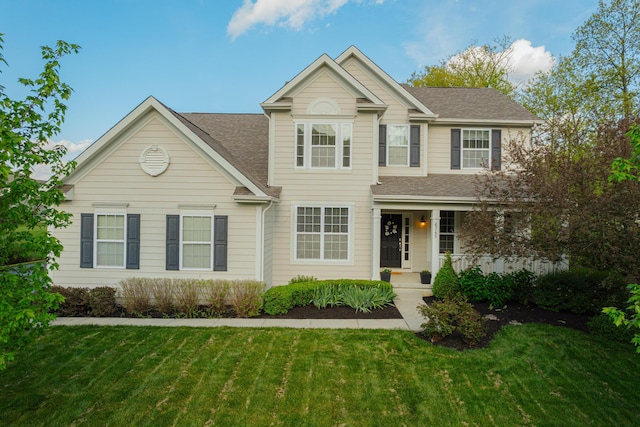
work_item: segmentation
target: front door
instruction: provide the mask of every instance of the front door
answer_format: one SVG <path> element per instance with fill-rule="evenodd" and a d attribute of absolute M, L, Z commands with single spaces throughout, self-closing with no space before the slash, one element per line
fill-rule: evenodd
<path fill-rule="evenodd" d="M 380 259 L 380 267 L 400 268 L 402 261 L 402 214 L 381 214 L 381 236 Z"/>

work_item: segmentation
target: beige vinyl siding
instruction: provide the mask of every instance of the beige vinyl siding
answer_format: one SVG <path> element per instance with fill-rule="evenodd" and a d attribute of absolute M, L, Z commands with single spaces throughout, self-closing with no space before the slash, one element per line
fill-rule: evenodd
<path fill-rule="evenodd" d="M 200 155 L 194 151 L 193 146 L 156 113 L 141 119 L 142 125 L 120 140 L 111 141 L 112 152 L 74 184 L 74 201 L 63 203 L 63 208 L 74 215 L 73 224 L 66 229 L 56 232 L 65 247 L 59 261 L 60 269 L 53 274 L 54 283 L 64 286 L 86 286 L 115 285 L 119 280 L 130 277 L 223 278 L 256 278 L 256 215 L 257 206 L 242 206 L 231 200 L 235 185 Z M 202 271 L 165 271 L 166 214 L 181 214 L 180 204 L 193 212 L 193 205 L 214 205 L 213 215 L 228 215 L 228 263 L 226 272 Z M 126 211 L 130 214 L 141 214 L 140 269 L 80 268 L 80 213 L 91 213 L 108 210 L 95 208 L 94 202 L 120 204 L 128 204 Z M 143 172 L 138 163 L 138 159 L 143 150 L 154 143 L 167 151 L 170 157 L 170 165 L 163 174 L 153 177 Z"/>
<path fill-rule="evenodd" d="M 274 184 L 283 188 L 279 203 L 274 205 L 273 248 L 273 285 L 286 284 L 291 278 L 300 274 L 313 276 L 324 279 L 349 277 L 370 279 L 371 265 L 371 214 L 370 187 L 374 182 L 374 151 L 377 147 L 377 121 L 374 114 L 355 114 L 355 97 L 328 73 L 321 73 L 294 95 L 292 113 L 273 113 L 271 118 L 274 129 L 275 144 L 273 148 Z M 344 116 L 353 115 L 351 148 L 351 169 L 295 169 L 295 129 L 293 116 L 307 114 L 308 106 L 319 98 L 329 98 L 340 107 L 340 117 L 324 116 L 317 121 L 344 121 Z M 350 229 L 352 258 L 348 264 L 326 262 L 320 263 L 296 261 L 294 252 L 294 221 L 292 214 L 293 206 L 306 204 L 317 206 L 350 207 L 351 211 Z"/>

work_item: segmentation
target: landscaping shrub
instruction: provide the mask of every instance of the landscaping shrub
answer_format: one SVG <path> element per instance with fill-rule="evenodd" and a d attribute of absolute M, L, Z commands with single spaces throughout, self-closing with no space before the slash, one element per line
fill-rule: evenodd
<path fill-rule="evenodd" d="M 344 304 L 341 292 L 340 292 L 338 287 L 334 285 L 329 285 L 316 288 L 313 292 L 313 297 L 312 302 L 316 307 L 321 309 L 330 306 L 330 307 L 339 306 Z"/>
<path fill-rule="evenodd" d="M 462 293 L 470 302 L 480 302 L 485 300 L 485 294 L 486 280 L 484 274 L 479 266 L 477 265 L 465 270 L 460 273 L 460 285 Z"/>
<path fill-rule="evenodd" d="M 316 278 L 312 276 L 301 275 L 297 275 L 297 276 L 291 279 L 290 278 L 289 284 L 300 283 L 310 282 L 317 281 L 317 278 Z"/>
<path fill-rule="evenodd" d="M 344 304 L 352 308 L 357 312 L 365 312 L 367 313 L 374 309 L 380 309 L 388 305 L 393 305 L 393 299 L 396 295 L 393 291 L 386 288 L 371 286 L 366 286 L 350 285 L 341 288 L 339 292 L 342 296 L 342 300 Z"/>
<path fill-rule="evenodd" d="M 204 280 L 201 284 L 201 288 L 202 298 L 207 306 L 208 316 L 221 317 L 225 312 L 225 302 L 229 293 L 230 285 L 228 281 L 224 280 Z"/>
<path fill-rule="evenodd" d="M 197 312 L 199 301 L 199 279 L 178 279 L 172 281 L 174 290 L 176 309 L 179 315 L 189 318 L 197 317 L 198 313 Z"/>
<path fill-rule="evenodd" d="M 532 272 L 526 269 L 522 269 L 511 273 L 507 273 L 505 276 L 509 277 L 511 282 L 511 300 L 527 306 L 533 299 L 533 290 L 536 278 L 536 275 Z"/>
<path fill-rule="evenodd" d="M 287 313 L 290 309 L 296 306 L 304 306 L 313 303 L 314 297 L 316 290 L 333 284 L 337 289 L 348 286 L 355 285 L 366 287 L 378 287 L 382 289 L 387 289 L 392 292 L 393 288 L 390 283 L 379 281 L 375 281 L 351 279 L 338 279 L 332 280 L 301 282 L 280 286 L 275 286 L 267 290 L 264 296 L 264 304 L 263 309 L 265 313 L 271 315 Z"/>
<path fill-rule="evenodd" d="M 88 292 L 88 304 L 90 308 L 90 312 L 91 316 L 100 317 L 110 316 L 117 312 L 116 297 L 116 288 L 104 286 L 90 289 Z"/>
<path fill-rule="evenodd" d="M 603 307 L 616 301 L 617 305 L 628 298 L 628 292 L 624 289 L 626 285 L 622 279 L 609 273 L 583 269 L 573 269 L 573 270 L 548 273 L 537 278 L 534 290 L 534 299 L 537 305 L 543 308 L 554 311 L 569 311 L 575 313 L 599 313 Z"/>
<path fill-rule="evenodd" d="M 64 302 L 61 303 L 56 311 L 57 315 L 68 317 L 81 317 L 86 316 L 90 313 L 89 298 L 89 288 L 52 286 L 51 285 L 50 292 L 59 293 L 64 297 Z"/>
<path fill-rule="evenodd" d="M 263 296 L 266 285 L 262 282 L 244 280 L 242 281 L 236 281 L 232 283 L 230 295 L 230 301 L 232 306 L 238 317 L 253 317 L 259 315 L 261 307 L 263 306 Z"/>
<path fill-rule="evenodd" d="M 429 337 L 432 342 L 437 342 L 454 333 L 460 333 L 468 344 L 472 346 L 477 344 L 486 335 L 485 324 L 485 320 L 464 297 L 459 296 L 452 298 L 446 298 L 443 300 L 435 300 L 431 304 L 418 306 L 419 313 L 427 320 L 421 326 L 425 335 Z"/>
<path fill-rule="evenodd" d="M 453 298 L 461 294 L 460 284 L 458 276 L 453 268 L 452 263 L 451 254 L 447 251 L 445 258 L 445 262 L 438 272 L 434 280 L 432 290 L 434 297 L 438 299 Z"/>
<path fill-rule="evenodd" d="M 175 307 L 175 301 L 174 282 L 170 279 L 152 279 L 152 291 L 155 307 L 160 313 L 172 313 Z"/>
<path fill-rule="evenodd" d="M 142 315 L 148 312 L 151 307 L 150 299 L 153 291 L 153 279 L 137 278 L 129 278 L 120 281 L 119 283 L 122 295 L 122 305 L 129 311 L 135 314 Z"/>
<path fill-rule="evenodd" d="M 631 329 L 623 326 L 619 327 L 615 325 L 609 315 L 601 313 L 594 316 L 588 321 L 587 326 L 590 332 L 595 335 L 612 341 L 624 343 L 630 343 L 634 336 L 634 331 Z"/>

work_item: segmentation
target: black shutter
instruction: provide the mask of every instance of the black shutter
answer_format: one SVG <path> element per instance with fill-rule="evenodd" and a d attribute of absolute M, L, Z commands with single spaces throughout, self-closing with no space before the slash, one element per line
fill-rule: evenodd
<path fill-rule="evenodd" d="M 93 234 L 94 214 L 81 213 L 81 236 L 80 259 L 80 268 L 93 268 Z"/>
<path fill-rule="evenodd" d="M 179 249 L 180 245 L 179 237 L 180 219 L 180 215 L 166 215 L 166 270 L 179 270 L 179 259 L 180 253 Z"/>
<path fill-rule="evenodd" d="M 385 125 L 380 125 L 379 128 L 379 166 L 386 166 L 386 146 L 387 126 Z"/>
<path fill-rule="evenodd" d="M 461 129 L 451 129 L 451 169 L 461 169 Z"/>
<path fill-rule="evenodd" d="M 228 225 L 228 216 L 214 216 L 214 271 L 227 271 L 227 255 Z"/>
<path fill-rule="evenodd" d="M 410 125 L 410 167 L 420 167 L 420 125 Z"/>
<path fill-rule="evenodd" d="M 127 229 L 126 268 L 129 269 L 139 269 L 140 263 L 140 214 L 127 214 Z"/>
<path fill-rule="evenodd" d="M 501 170 L 501 130 L 497 130 L 493 129 L 491 133 L 491 168 L 494 170 Z"/>

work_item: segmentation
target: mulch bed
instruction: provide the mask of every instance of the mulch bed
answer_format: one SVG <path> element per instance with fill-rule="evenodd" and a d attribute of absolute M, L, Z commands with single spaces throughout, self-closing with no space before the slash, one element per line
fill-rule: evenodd
<path fill-rule="evenodd" d="M 460 350 L 486 347 L 491 341 L 494 335 L 504 326 L 516 324 L 533 323 L 539 323 L 567 327 L 588 333 L 587 323 L 591 315 L 548 311 L 533 305 L 527 306 L 511 302 L 503 309 L 492 309 L 488 303 L 472 303 L 473 306 L 482 316 L 488 318 L 485 324 L 487 335 L 476 346 L 470 347 L 459 334 L 453 334 L 434 344 Z M 430 304 L 434 299 L 431 297 L 422 298 L 426 304 Z M 430 338 L 421 333 L 415 335 L 430 342 Z"/>
<path fill-rule="evenodd" d="M 358 312 L 351 308 L 346 306 L 330 307 L 319 309 L 312 305 L 300 306 L 295 307 L 285 314 L 281 315 L 268 315 L 264 314 L 257 317 L 262 318 L 302 319 L 401 319 L 402 316 L 396 307 L 386 307 L 382 309 L 375 309 L 368 313 Z"/>

